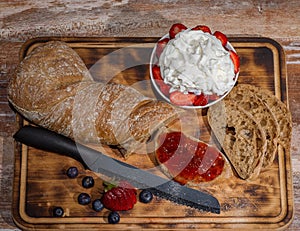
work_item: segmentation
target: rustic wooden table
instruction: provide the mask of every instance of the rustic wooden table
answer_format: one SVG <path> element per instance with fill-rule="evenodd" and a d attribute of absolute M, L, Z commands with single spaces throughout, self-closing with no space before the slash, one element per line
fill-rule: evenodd
<path fill-rule="evenodd" d="M 228 35 L 239 36 L 260 36 L 272 38 L 281 44 L 285 50 L 288 80 L 289 105 L 292 113 L 293 123 L 292 146 L 291 153 L 293 177 L 295 213 L 293 222 L 287 230 L 300 230 L 300 151 L 298 147 L 300 135 L 300 34 L 299 26 L 300 22 L 300 2 L 296 0 L 284 1 L 279 0 L 269 1 L 248 0 L 242 1 L 208 1 L 178 1 L 174 0 L 152 1 L 141 0 L 137 1 L 120 0 L 86 1 L 43 1 L 29 0 L 25 1 L 0 1 L 0 191 L 0 229 L 15 230 L 17 228 L 12 219 L 11 211 L 12 197 L 12 187 L 14 167 L 14 150 L 12 134 L 17 130 L 16 118 L 7 101 L 7 84 L 18 62 L 20 48 L 25 41 L 31 38 L 43 36 L 94 37 L 117 37 L 121 36 L 136 37 L 151 37 L 163 35 L 174 22 L 181 22 L 188 26 L 194 26 L 198 24 L 205 24 L 216 30 L 221 30 Z"/>

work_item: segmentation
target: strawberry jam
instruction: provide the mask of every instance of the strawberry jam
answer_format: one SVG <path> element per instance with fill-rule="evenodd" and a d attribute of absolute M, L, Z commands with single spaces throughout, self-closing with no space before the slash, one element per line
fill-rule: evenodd
<path fill-rule="evenodd" d="M 222 173 L 224 166 L 225 162 L 220 152 L 215 148 L 206 144 L 206 143 L 198 141 L 198 142 L 186 137 L 183 133 L 179 132 L 172 132 L 168 133 L 159 135 L 159 147 L 156 152 L 156 157 L 160 163 L 164 165 L 164 166 L 174 178 L 174 180 L 181 184 L 185 184 L 190 181 L 197 183 L 210 181 L 214 179 Z"/>

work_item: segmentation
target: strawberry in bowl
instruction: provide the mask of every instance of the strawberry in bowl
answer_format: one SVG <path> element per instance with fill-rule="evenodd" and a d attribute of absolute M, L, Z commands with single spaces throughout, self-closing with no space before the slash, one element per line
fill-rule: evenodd
<path fill-rule="evenodd" d="M 170 28 L 169 33 L 164 36 L 158 41 L 151 54 L 150 67 L 150 74 L 152 83 L 155 89 L 164 100 L 181 107 L 188 108 L 203 108 L 208 107 L 224 98 L 234 86 L 237 80 L 239 74 L 240 60 L 235 50 L 230 43 L 226 35 L 219 31 L 212 33 L 210 28 L 203 25 L 199 25 L 192 28 L 187 28 L 184 24 L 176 23 Z"/>

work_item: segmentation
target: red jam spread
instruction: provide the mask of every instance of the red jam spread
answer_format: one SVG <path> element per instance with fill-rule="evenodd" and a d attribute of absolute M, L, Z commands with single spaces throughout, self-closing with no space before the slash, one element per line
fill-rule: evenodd
<path fill-rule="evenodd" d="M 187 137 L 181 132 L 169 132 L 171 133 L 161 134 L 158 141 L 160 145 L 156 152 L 156 157 L 159 161 L 169 172 L 174 178 L 174 180 L 181 184 L 185 184 L 190 181 L 197 183 L 210 181 L 214 179 L 222 173 L 224 166 L 225 161 L 224 160 L 221 153 L 214 147 L 210 146 L 203 142 L 195 141 Z"/>

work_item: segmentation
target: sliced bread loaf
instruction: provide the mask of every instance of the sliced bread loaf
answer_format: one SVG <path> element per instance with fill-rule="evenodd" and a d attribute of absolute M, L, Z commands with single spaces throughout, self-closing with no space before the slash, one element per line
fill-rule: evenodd
<path fill-rule="evenodd" d="M 263 162 L 264 154 L 266 150 L 266 136 L 260 124 L 256 123 L 255 119 L 252 115 L 232 101 L 225 101 L 223 100 L 209 108 L 207 113 L 208 121 L 212 129 L 214 134 L 222 147 L 228 159 L 238 175 L 243 179 L 254 179 L 259 175 Z"/>
<path fill-rule="evenodd" d="M 292 130 L 292 121 L 291 114 L 286 104 L 285 104 L 272 93 L 271 91 L 267 90 L 248 84 L 240 84 L 239 88 L 242 90 L 249 92 L 252 92 L 259 98 L 268 106 L 275 117 L 279 125 L 279 133 L 278 142 L 286 151 L 290 151 L 291 140 Z"/>
<path fill-rule="evenodd" d="M 279 133 L 279 125 L 275 117 L 267 103 L 264 103 L 260 97 L 255 93 L 245 84 L 238 84 L 228 95 L 224 100 L 229 100 L 233 101 L 237 103 L 239 107 L 241 107 L 249 113 L 255 118 L 256 122 L 260 124 L 266 134 L 267 146 L 266 152 L 264 156 L 263 167 L 267 167 L 272 164 L 276 155 L 277 149 L 277 144 Z"/>

